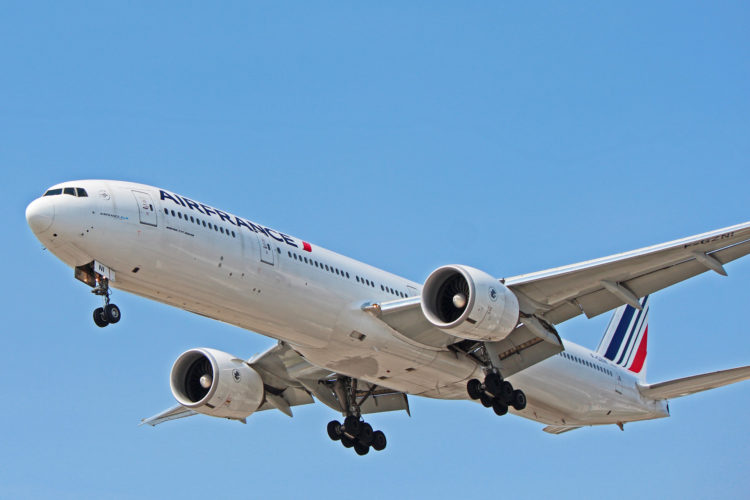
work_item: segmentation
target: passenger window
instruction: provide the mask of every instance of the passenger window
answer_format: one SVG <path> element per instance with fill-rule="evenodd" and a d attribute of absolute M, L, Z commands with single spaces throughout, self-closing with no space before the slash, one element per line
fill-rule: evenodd
<path fill-rule="evenodd" d="M 171 210 L 171 215 L 174 216 L 176 215 L 174 210 Z"/>
<path fill-rule="evenodd" d="M 207 225 L 205 221 L 205 220 L 200 221 L 202 222 L 203 227 L 206 227 Z"/>
<path fill-rule="evenodd" d="M 164 211 L 165 214 L 168 215 L 169 215 L 169 213 L 168 209 L 165 208 Z"/>
<path fill-rule="evenodd" d="M 351 278 L 350 277 L 349 273 L 347 271 L 345 274 L 347 279 Z"/>
<path fill-rule="evenodd" d="M 195 222 L 194 218 L 195 217 L 191 216 L 190 217 L 191 222 Z"/>
<path fill-rule="evenodd" d="M 182 219 L 182 215 L 181 212 L 178 212 L 178 218 L 181 219 Z"/>
<path fill-rule="evenodd" d="M 224 234 L 224 230 L 223 227 L 218 228 L 220 229 L 221 234 Z"/>

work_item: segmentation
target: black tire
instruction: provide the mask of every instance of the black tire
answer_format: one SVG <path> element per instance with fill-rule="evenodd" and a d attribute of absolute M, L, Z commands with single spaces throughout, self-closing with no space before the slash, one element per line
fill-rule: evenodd
<path fill-rule="evenodd" d="M 352 415 L 345 417 L 343 428 L 344 426 L 344 432 L 356 438 L 359 434 L 361 429 L 361 424 L 360 419 Z"/>
<path fill-rule="evenodd" d="M 99 307 L 99 308 L 95 309 L 93 313 L 93 318 L 94 322 L 97 326 L 101 328 L 105 327 L 110 323 L 106 320 L 103 308 Z"/>
<path fill-rule="evenodd" d="M 370 447 L 372 441 L 374 432 L 372 427 L 369 423 L 363 422 L 358 436 L 358 441 L 364 446 Z"/>
<path fill-rule="evenodd" d="M 369 451 L 370 447 L 368 445 L 364 445 L 357 441 L 354 445 L 354 449 L 357 454 L 361 456 L 366 455 Z"/>
<path fill-rule="evenodd" d="M 514 390 L 512 394 L 512 405 L 515 410 L 520 411 L 526 408 L 527 400 L 524 392 L 520 390 Z"/>
<path fill-rule="evenodd" d="M 492 407 L 494 412 L 499 416 L 502 416 L 508 413 L 508 405 L 501 400 L 497 398 L 495 398 L 492 403 Z"/>
<path fill-rule="evenodd" d="M 479 399 L 481 395 L 482 391 L 481 386 L 481 382 L 477 379 L 470 379 L 467 384 L 467 390 L 469 397 L 473 400 Z"/>
<path fill-rule="evenodd" d="M 500 392 L 502 388 L 503 381 L 499 374 L 492 372 L 486 376 L 484 383 L 487 391 L 496 396 L 500 395 Z"/>
<path fill-rule="evenodd" d="M 480 396 L 480 401 L 483 406 L 487 408 L 491 407 L 492 406 L 493 398 L 486 394 L 487 393 L 482 393 Z"/>
<path fill-rule="evenodd" d="M 386 436 L 382 431 L 378 430 L 379 431 L 374 431 L 371 445 L 374 450 L 378 451 L 382 451 L 386 447 L 387 443 Z"/>
<path fill-rule="evenodd" d="M 327 433 L 331 440 L 336 441 L 340 440 L 342 436 L 341 429 L 341 425 L 338 421 L 334 420 L 327 424 Z"/>
<path fill-rule="evenodd" d="M 355 440 L 345 435 L 341 435 L 341 442 L 344 447 L 349 448 L 353 447 L 355 444 Z"/>
<path fill-rule="evenodd" d="M 507 402 L 510 402 L 513 392 L 513 387 L 511 383 L 507 381 L 503 381 L 500 387 L 500 394 L 494 394 Z"/>
<path fill-rule="evenodd" d="M 114 324 L 118 322 L 121 318 L 121 313 L 119 308 L 114 304 L 109 304 L 104 307 L 104 317 L 110 324 Z"/>

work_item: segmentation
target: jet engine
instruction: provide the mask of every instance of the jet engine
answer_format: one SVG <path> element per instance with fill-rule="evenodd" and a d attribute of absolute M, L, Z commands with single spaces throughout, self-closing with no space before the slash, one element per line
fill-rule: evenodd
<path fill-rule="evenodd" d="M 496 279 L 481 271 L 467 266 L 449 265 L 438 268 L 430 274 L 423 286 L 421 305 L 423 313 L 430 323 L 452 335 L 461 338 L 480 341 L 501 341 L 516 327 L 519 316 L 519 307 L 517 298 L 511 291 Z"/>
<path fill-rule="evenodd" d="M 260 375 L 242 360 L 224 352 L 208 348 L 195 348 L 187 351 L 178 357 L 171 370 L 170 384 L 173 395 L 180 404 L 195 411 L 211 416 L 241 420 L 256 411 L 264 401 L 264 385 Z"/>

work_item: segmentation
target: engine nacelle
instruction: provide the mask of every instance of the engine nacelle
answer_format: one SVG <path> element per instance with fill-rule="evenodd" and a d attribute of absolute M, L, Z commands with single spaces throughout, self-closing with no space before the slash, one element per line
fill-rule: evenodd
<path fill-rule="evenodd" d="M 187 351 L 178 357 L 171 370 L 170 384 L 173 395 L 181 405 L 210 416 L 235 419 L 243 419 L 257 410 L 264 400 L 264 385 L 260 375 L 242 360 L 224 352 L 208 348 L 195 348 Z"/>
<path fill-rule="evenodd" d="M 451 335 L 462 338 L 480 341 L 501 341 L 516 327 L 519 316 L 519 307 L 517 298 L 511 291 L 496 279 L 481 271 L 467 266 L 450 265 L 441 267 L 430 274 L 423 286 L 421 305 L 425 317 L 435 326 L 444 330 Z"/>

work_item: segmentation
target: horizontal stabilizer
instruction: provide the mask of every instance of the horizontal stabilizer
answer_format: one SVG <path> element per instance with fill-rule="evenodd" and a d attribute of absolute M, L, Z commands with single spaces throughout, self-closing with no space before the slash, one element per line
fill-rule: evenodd
<path fill-rule="evenodd" d="M 581 426 L 548 426 L 543 429 L 543 431 L 552 434 L 561 434 L 572 430 L 579 429 Z"/>
<path fill-rule="evenodd" d="M 733 383 L 745 380 L 750 379 L 750 366 L 746 366 L 709 373 L 653 384 L 638 386 L 640 393 L 645 397 L 657 400 L 676 398 L 703 391 L 716 388 Z"/>

